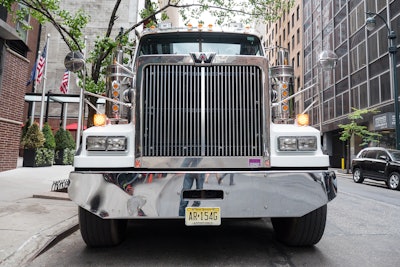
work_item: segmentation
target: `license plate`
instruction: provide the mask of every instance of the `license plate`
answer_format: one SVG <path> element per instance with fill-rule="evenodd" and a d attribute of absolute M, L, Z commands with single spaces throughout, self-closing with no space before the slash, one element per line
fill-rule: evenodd
<path fill-rule="evenodd" d="M 186 207 L 185 218 L 185 223 L 187 226 L 206 225 L 221 225 L 220 207 Z"/>

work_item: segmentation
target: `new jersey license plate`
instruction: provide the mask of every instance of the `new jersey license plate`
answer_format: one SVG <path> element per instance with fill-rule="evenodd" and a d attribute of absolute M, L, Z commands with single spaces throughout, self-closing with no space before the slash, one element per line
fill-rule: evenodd
<path fill-rule="evenodd" d="M 185 223 L 187 226 L 206 225 L 221 225 L 220 207 L 186 207 L 185 219 Z"/>

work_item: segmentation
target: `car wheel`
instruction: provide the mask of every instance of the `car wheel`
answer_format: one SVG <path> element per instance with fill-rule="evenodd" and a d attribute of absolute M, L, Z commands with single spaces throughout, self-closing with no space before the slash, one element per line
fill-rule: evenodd
<path fill-rule="evenodd" d="M 395 190 L 399 190 L 400 188 L 400 174 L 396 172 L 394 172 L 389 175 L 389 178 L 387 182 L 387 186 L 391 189 Z"/>
<path fill-rule="evenodd" d="M 323 235 L 326 223 L 327 209 L 327 205 L 325 205 L 301 217 L 277 218 L 271 218 L 271 220 L 277 239 L 283 243 L 290 246 L 310 246 L 314 245 L 319 242 Z"/>
<path fill-rule="evenodd" d="M 355 168 L 353 171 L 353 178 L 354 182 L 358 183 L 362 183 L 364 180 L 363 173 L 362 175 L 362 170 L 359 168 Z"/>
<path fill-rule="evenodd" d="M 101 247 L 114 246 L 120 244 L 123 240 L 127 225 L 127 220 L 119 219 L 103 219 L 93 214 L 79 206 L 79 219 L 80 231 L 83 239 L 87 246 L 92 247 Z"/>

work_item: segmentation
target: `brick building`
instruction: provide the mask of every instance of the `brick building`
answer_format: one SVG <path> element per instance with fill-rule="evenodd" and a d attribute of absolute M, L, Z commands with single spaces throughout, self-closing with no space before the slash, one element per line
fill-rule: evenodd
<path fill-rule="evenodd" d="M 13 22 L 11 16 L 4 7 L 0 6 L 0 171 L 4 171 L 16 168 L 19 153 L 21 129 L 25 119 L 24 114 L 24 107 L 25 103 L 24 98 L 26 91 L 31 90 L 26 85 L 30 75 L 31 70 L 34 64 L 40 28 L 39 24 L 27 16 L 26 22 L 34 28 L 29 33 L 23 30 L 20 24 Z M 15 9 L 20 8 L 16 4 Z"/>

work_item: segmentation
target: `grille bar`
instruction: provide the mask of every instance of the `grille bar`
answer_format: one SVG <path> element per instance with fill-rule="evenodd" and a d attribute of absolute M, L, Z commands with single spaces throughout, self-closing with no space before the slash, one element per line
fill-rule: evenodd
<path fill-rule="evenodd" d="M 229 66 L 157 65 L 150 65 L 144 68 L 143 79 L 143 143 L 143 156 L 262 156 L 262 110 L 263 100 L 261 70 L 255 66 Z"/>

